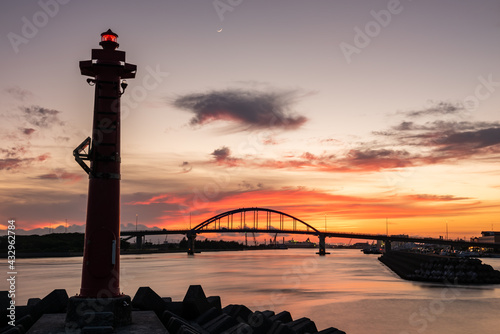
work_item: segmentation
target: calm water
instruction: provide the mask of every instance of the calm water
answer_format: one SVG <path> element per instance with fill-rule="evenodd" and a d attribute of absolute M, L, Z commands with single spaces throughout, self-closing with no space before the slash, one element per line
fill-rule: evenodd
<path fill-rule="evenodd" d="M 284 310 L 289 310 L 294 318 L 308 317 L 316 322 L 318 329 L 335 326 L 350 334 L 363 333 L 468 333 L 497 334 L 500 326 L 500 286 L 456 287 L 446 287 L 427 284 L 419 284 L 401 280 L 377 260 L 377 255 L 364 255 L 358 250 L 330 250 L 331 254 L 320 258 L 314 249 L 291 249 L 285 250 L 218 252 L 208 252 L 189 257 L 185 253 L 169 254 L 131 255 L 122 256 L 121 288 L 124 293 L 133 296 L 139 286 L 150 286 L 161 296 L 181 300 L 190 284 L 202 284 L 206 295 L 221 295 L 223 306 L 233 303 L 244 304 L 253 310 L 271 309 L 277 312 Z M 56 288 L 65 288 L 70 296 L 79 292 L 80 282 L 81 258 L 18 259 L 17 266 L 18 271 L 16 300 L 18 304 L 25 304 L 28 298 L 44 296 Z M 487 263 L 500 270 L 500 259 L 482 259 Z"/>

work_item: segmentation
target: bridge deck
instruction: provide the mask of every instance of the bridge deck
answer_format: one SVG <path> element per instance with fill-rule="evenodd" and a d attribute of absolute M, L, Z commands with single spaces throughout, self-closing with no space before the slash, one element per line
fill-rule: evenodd
<path fill-rule="evenodd" d="M 253 229 L 249 228 L 239 229 L 233 229 L 222 228 L 218 229 L 208 229 L 196 230 L 192 229 L 166 230 L 149 230 L 127 231 L 122 231 L 120 236 L 129 236 L 131 237 L 149 235 L 163 235 L 176 234 L 187 235 L 188 233 L 193 234 L 220 233 L 253 233 L 276 234 L 285 234 L 324 235 L 327 237 L 346 238 L 369 240 L 379 240 L 397 242 L 409 242 L 429 244 L 436 244 L 463 247 L 472 247 L 495 248 L 500 249 L 500 244 L 472 242 L 468 241 L 442 239 L 432 238 L 412 237 L 396 236 L 376 234 L 366 234 L 342 232 L 318 232 L 310 230 L 288 230 L 266 229 Z"/>

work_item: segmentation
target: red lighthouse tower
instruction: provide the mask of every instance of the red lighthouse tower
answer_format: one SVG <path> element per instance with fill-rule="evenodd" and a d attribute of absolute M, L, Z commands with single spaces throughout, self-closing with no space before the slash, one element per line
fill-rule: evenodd
<path fill-rule="evenodd" d="M 120 99 L 127 85 L 123 79 L 135 78 L 136 66 L 125 62 L 125 52 L 116 50 L 119 45 L 117 41 L 118 35 L 110 30 L 101 34 L 101 43 L 102 49 L 92 49 L 92 60 L 80 61 L 79 65 L 82 75 L 88 76 L 87 82 L 95 88 L 92 138 L 85 139 L 73 152 L 76 160 L 89 176 L 88 198 L 84 253 L 80 294 L 77 299 L 87 298 L 106 299 L 120 298 L 119 276 L 120 264 L 120 111 Z M 85 160 L 90 161 L 90 166 L 86 164 Z"/>

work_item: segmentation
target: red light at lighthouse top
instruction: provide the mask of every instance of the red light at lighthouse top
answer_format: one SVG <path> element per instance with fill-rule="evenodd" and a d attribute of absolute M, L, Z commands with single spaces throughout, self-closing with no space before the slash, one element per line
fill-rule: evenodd
<path fill-rule="evenodd" d="M 105 49 L 116 49 L 119 45 L 117 42 L 118 35 L 115 33 L 110 29 L 106 30 L 108 31 L 102 33 L 101 36 L 101 41 L 99 44 Z"/>

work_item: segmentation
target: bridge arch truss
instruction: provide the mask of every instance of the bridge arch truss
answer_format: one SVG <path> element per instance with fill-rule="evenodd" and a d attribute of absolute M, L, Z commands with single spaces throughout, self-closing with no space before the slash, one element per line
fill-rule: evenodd
<path fill-rule="evenodd" d="M 243 229 L 254 230 L 271 230 L 282 231 L 287 230 L 285 227 L 286 223 L 284 218 L 288 218 L 292 219 L 292 230 L 296 232 L 297 226 L 304 225 L 311 234 L 321 234 L 321 232 L 314 227 L 302 220 L 289 214 L 276 210 L 265 208 L 253 207 L 251 208 L 241 208 L 224 212 L 216 215 L 202 222 L 190 230 L 194 233 L 201 233 L 208 228 L 209 225 L 214 225 L 215 229 L 217 229 L 217 224 L 219 230 L 225 228 L 228 230 L 234 230 L 234 217 L 240 214 L 240 226 L 239 230 Z M 266 212 L 265 227 L 259 226 L 259 212 Z M 279 228 L 272 225 L 272 214 L 279 215 Z M 246 226 L 248 212 L 252 212 L 252 217 L 247 221 L 252 222 L 253 226 Z"/>

